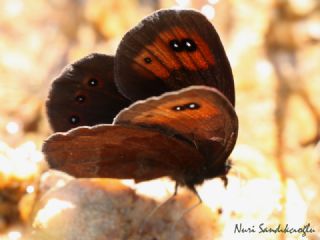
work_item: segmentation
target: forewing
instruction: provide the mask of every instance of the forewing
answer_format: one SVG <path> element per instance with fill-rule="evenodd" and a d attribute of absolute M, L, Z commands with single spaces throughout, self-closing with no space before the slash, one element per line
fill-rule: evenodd
<path fill-rule="evenodd" d="M 208 21 L 206 17 L 199 12 L 192 10 L 161 10 L 154 13 L 144 19 L 134 28 L 127 33 L 122 40 L 118 48 L 115 59 L 115 73 L 116 83 L 119 89 L 124 95 L 132 100 L 143 99 L 152 96 L 156 96 L 168 91 L 178 90 L 191 85 L 204 85 L 217 88 L 220 92 L 226 96 L 233 106 L 235 102 L 234 85 L 232 73 L 229 62 L 219 37 L 213 25 Z"/>

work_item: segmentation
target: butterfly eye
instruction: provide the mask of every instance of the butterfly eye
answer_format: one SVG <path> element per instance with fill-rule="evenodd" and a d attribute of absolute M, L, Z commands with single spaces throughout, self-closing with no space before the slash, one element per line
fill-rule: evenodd
<path fill-rule="evenodd" d="M 180 52 L 184 50 L 184 48 L 180 41 L 175 39 L 173 41 L 172 39 L 169 43 L 169 45 L 173 51 Z"/>
<path fill-rule="evenodd" d="M 197 109 L 201 108 L 200 107 L 200 105 L 196 103 L 190 103 L 186 105 L 187 108 L 192 110 Z"/>
<path fill-rule="evenodd" d="M 181 111 L 185 110 L 185 106 L 174 106 L 172 109 L 175 111 Z"/>
<path fill-rule="evenodd" d="M 145 59 L 144 57 L 144 62 L 148 64 L 149 64 L 153 61 L 152 60 L 150 57 L 146 57 Z"/>
<path fill-rule="evenodd" d="M 80 122 L 80 118 L 78 116 L 74 115 L 73 115 L 69 118 L 69 122 L 72 124 L 74 124 L 74 125 L 79 123 Z"/>
<path fill-rule="evenodd" d="M 92 87 L 99 85 L 98 84 L 98 80 L 95 78 L 90 78 L 88 82 L 88 85 Z"/>
<path fill-rule="evenodd" d="M 82 95 L 77 95 L 79 96 L 76 96 L 75 100 L 79 103 L 83 103 L 85 101 L 86 97 Z"/>
<path fill-rule="evenodd" d="M 195 51 L 197 48 L 197 46 L 195 42 L 191 39 L 184 39 L 181 41 L 182 45 L 186 51 L 191 52 Z"/>

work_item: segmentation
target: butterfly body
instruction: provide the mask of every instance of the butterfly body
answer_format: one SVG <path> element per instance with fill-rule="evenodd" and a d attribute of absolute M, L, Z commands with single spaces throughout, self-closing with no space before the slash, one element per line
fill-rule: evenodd
<path fill-rule="evenodd" d="M 68 83 L 63 96 L 67 95 L 68 88 L 72 96 L 71 106 L 76 102 L 81 108 L 76 108 L 79 112 L 70 115 L 72 120 L 80 126 L 67 132 L 54 134 L 44 142 L 43 150 L 51 167 L 64 171 L 77 177 L 101 177 L 127 179 L 133 179 L 138 182 L 166 176 L 176 181 L 178 185 L 184 185 L 193 190 L 195 185 L 200 184 L 206 179 L 218 177 L 224 179 L 230 168 L 227 160 L 236 142 L 238 130 L 238 119 L 234 109 L 235 96 L 233 78 L 230 66 L 218 35 L 209 21 L 199 12 L 191 10 L 162 10 L 152 14 L 125 35 L 119 46 L 115 57 L 109 60 L 109 67 L 114 63 L 114 82 L 100 81 L 106 77 L 102 74 L 95 78 L 85 76 L 95 76 L 97 71 L 106 71 L 107 61 L 102 64 L 100 60 L 86 59 L 85 66 L 92 64 L 94 67 L 79 71 L 80 75 Z M 54 130 L 69 130 L 70 126 L 59 122 L 61 115 L 50 112 L 59 112 L 56 103 L 63 105 L 66 98 L 61 97 L 60 88 L 55 85 L 66 84 L 65 77 L 73 74 L 67 70 L 54 83 L 47 105 L 49 118 L 52 123 L 57 123 L 58 127 L 53 124 Z M 93 101 L 91 111 L 82 107 Z M 87 114 L 92 115 L 96 121 L 87 121 Z M 100 94 L 104 94 L 106 99 L 94 98 Z M 73 94 L 80 90 L 87 94 Z M 78 123 L 79 115 L 82 122 Z M 97 99 L 102 103 L 95 103 Z"/>

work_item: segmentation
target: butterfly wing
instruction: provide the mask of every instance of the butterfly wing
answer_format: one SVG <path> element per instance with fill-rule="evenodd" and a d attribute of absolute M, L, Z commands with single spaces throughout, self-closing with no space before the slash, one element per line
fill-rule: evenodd
<path fill-rule="evenodd" d="M 121 93 L 122 93 L 131 100 L 144 99 L 151 96 L 157 96 L 165 92 L 176 90 L 192 85 L 205 85 L 215 87 L 226 96 L 233 106 L 235 102 L 234 83 L 231 69 L 225 52 L 219 37 L 212 24 L 207 20 L 205 16 L 198 12 L 193 10 L 160 10 L 147 17 L 125 35 L 122 40 L 118 48 L 115 59 L 115 73 L 116 83 Z"/>
<path fill-rule="evenodd" d="M 178 91 L 166 93 L 158 97 L 152 97 L 145 100 L 139 101 L 124 109 L 115 117 L 114 124 L 127 125 L 133 125 L 148 128 L 160 129 L 168 135 L 181 135 L 192 141 L 198 139 L 220 141 L 224 142 L 232 136 L 236 135 L 238 131 L 238 119 L 233 107 L 227 99 L 216 89 L 204 86 L 192 86 Z"/>
<path fill-rule="evenodd" d="M 114 57 L 101 54 L 92 54 L 66 67 L 58 77 L 54 79 L 46 104 L 49 121 L 54 131 L 66 131 L 74 127 L 82 125 L 86 125 L 90 126 L 101 123 L 111 123 L 114 117 L 120 110 L 129 105 L 130 102 L 121 95 L 116 88 L 114 81 L 113 69 L 114 65 Z"/>
<path fill-rule="evenodd" d="M 180 137 L 194 144 L 199 151 L 206 159 L 204 174 L 198 177 L 209 178 L 225 175 L 227 173 L 226 164 L 226 160 L 233 149 L 236 142 L 238 130 L 238 119 L 233 107 L 226 97 L 217 90 L 206 86 L 192 86 L 175 92 L 171 92 L 164 94 L 159 97 L 151 97 L 144 101 L 139 101 L 133 104 L 128 108 L 122 110 L 114 120 L 114 124 L 120 124 L 133 125 L 147 128 L 158 129 L 170 136 Z M 189 185 L 192 185 L 202 179 L 191 179 Z M 192 172 L 188 175 L 193 175 Z"/>
<path fill-rule="evenodd" d="M 198 168 L 204 160 L 197 150 L 191 145 L 172 137 L 167 136 L 158 131 L 136 127 L 126 126 L 108 125 L 104 124 L 93 127 L 79 127 L 66 133 L 56 133 L 46 140 L 43 147 L 43 151 L 51 167 L 64 171 L 77 177 L 102 177 L 128 179 L 133 178 L 136 182 L 157 178 L 163 176 L 172 176 L 175 180 L 180 179 L 184 168 Z"/>

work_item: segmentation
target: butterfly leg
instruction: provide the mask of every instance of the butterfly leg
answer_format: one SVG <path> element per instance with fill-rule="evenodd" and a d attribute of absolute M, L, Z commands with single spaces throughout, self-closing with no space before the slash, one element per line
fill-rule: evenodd
<path fill-rule="evenodd" d="M 195 137 L 193 133 L 192 136 L 192 141 L 196 149 L 199 150 L 199 147 L 196 141 L 195 142 Z"/>
<path fill-rule="evenodd" d="M 188 186 L 188 187 L 197 197 L 199 201 L 195 204 L 184 211 L 182 213 L 178 219 L 176 220 L 172 226 L 171 230 L 172 232 L 175 228 L 177 224 L 185 215 L 186 214 L 193 210 L 194 209 L 201 204 L 202 204 L 202 200 L 195 187 L 193 186 L 195 185 L 190 185 L 192 186 Z"/>
<path fill-rule="evenodd" d="M 178 193 L 178 189 L 179 185 L 177 181 L 175 184 L 175 187 L 173 195 L 172 195 L 167 199 L 163 202 L 154 208 L 145 218 L 140 226 L 138 231 L 140 235 L 143 231 L 145 226 L 148 221 L 155 213 L 157 211 L 163 206 L 173 199 L 177 194 Z"/>
<path fill-rule="evenodd" d="M 228 183 L 228 177 L 227 179 L 226 175 L 220 177 L 223 182 L 225 189 L 227 187 Z"/>
<path fill-rule="evenodd" d="M 199 201 L 196 205 L 198 205 L 202 203 L 202 200 L 196 189 L 194 185 L 190 185 L 192 186 L 188 186 L 188 187 L 197 197 Z"/>
<path fill-rule="evenodd" d="M 227 175 L 232 166 L 232 161 L 230 158 L 226 161 L 225 166 L 225 170 L 224 175 L 221 175 L 220 178 L 223 182 L 224 183 L 224 187 L 226 188 L 228 184 L 228 179 L 226 175 Z"/>
<path fill-rule="evenodd" d="M 176 196 L 178 192 L 178 189 L 179 185 L 177 181 L 176 180 L 174 193 L 172 197 Z"/>

